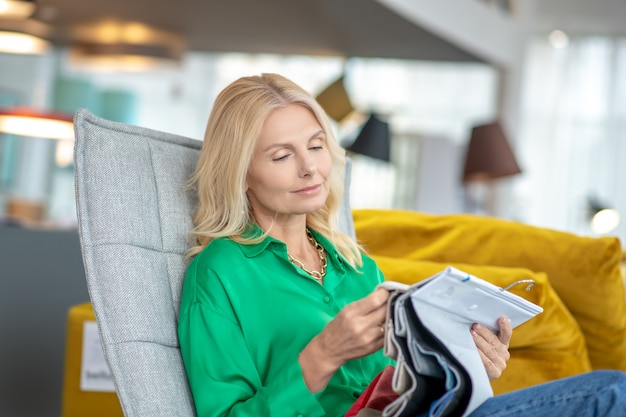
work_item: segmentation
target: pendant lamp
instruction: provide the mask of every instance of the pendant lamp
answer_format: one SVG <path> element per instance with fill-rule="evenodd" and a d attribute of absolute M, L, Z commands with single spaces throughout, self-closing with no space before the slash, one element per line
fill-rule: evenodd
<path fill-rule="evenodd" d="M 389 123 L 379 118 L 376 114 L 372 113 L 366 122 L 355 140 L 350 146 L 345 149 L 349 152 L 352 152 L 368 156 L 377 159 L 388 162 L 390 161 L 390 132 Z"/>
<path fill-rule="evenodd" d="M 65 114 L 38 110 L 25 107 L 17 107 L 8 109 L 0 109 L 0 133 L 40 138 L 62 140 L 74 140 L 73 120 L 71 116 Z"/>
<path fill-rule="evenodd" d="M 31 19 L 18 19 L 12 18 L 8 19 L 0 18 L 0 53 L 25 54 L 43 54 L 49 49 L 50 43 L 47 39 L 51 34 L 51 30 L 49 26 L 41 22 Z"/>
<path fill-rule="evenodd" d="M 186 41 L 184 37 L 177 33 L 160 29 L 138 22 L 126 22 L 114 20 L 104 20 L 97 22 L 75 26 L 71 31 L 71 36 L 74 41 L 71 50 L 70 59 L 72 63 L 95 70 L 136 72 L 163 67 L 171 67 L 177 65 L 181 61 L 186 49 Z"/>
<path fill-rule="evenodd" d="M 35 9 L 35 4 L 33 0 L 0 0 L 0 18 L 9 18 L 24 19 L 30 17 L 34 13 Z"/>
<path fill-rule="evenodd" d="M 316 100 L 325 111 L 329 117 L 338 122 L 340 122 L 353 112 L 354 108 L 346 91 L 344 81 L 345 77 L 343 75 L 329 85 L 317 95 Z"/>

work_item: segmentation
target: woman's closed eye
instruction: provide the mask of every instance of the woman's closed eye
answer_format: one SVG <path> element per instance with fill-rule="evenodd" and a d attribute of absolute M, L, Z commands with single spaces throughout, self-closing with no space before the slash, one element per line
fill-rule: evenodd
<path fill-rule="evenodd" d="M 313 151 L 317 151 L 322 150 L 324 149 L 325 141 L 326 140 L 322 137 L 318 136 L 311 139 L 308 144 L 308 149 Z"/>
<path fill-rule="evenodd" d="M 272 161 L 275 162 L 279 162 L 287 159 L 291 154 L 292 153 L 286 153 L 284 154 L 280 154 L 272 157 Z"/>

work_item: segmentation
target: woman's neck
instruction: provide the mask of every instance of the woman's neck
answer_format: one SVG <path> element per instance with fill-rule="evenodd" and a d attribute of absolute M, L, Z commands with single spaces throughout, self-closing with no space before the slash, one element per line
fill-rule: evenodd
<path fill-rule="evenodd" d="M 301 215 L 285 217 L 278 216 L 271 218 L 260 219 L 256 218 L 257 223 L 261 229 L 268 232 L 270 236 L 285 243 L 291 256 L 305 256 L 311 253 L 311 245 L 306 234 L 306 215 Z"/>

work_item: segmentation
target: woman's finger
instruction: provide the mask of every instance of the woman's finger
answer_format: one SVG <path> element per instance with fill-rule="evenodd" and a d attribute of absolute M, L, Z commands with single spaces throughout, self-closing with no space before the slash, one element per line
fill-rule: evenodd
<path fill-rule="evenodd" d="M 508 350 L 508 342 L 511 337 L 506 335 L 502 336 L 507 343 L 502 342 L 499 335 L 497 336 L 488 329 L 475 323 L 471 328 L 471 333 L 486 370 L 491 379 L 498 378 L 506 367 L 506 364 L 510 357 Z M 505 328 L 503 334 L 508 330 Z"/>
<path fill-rule="evenodd" d="M 512 336 L 512 327 L 509 319 L 503 316 L 499 318 L 498 323 L 499 327 L 498 338 L 502 344 L 508 347 Z"/>

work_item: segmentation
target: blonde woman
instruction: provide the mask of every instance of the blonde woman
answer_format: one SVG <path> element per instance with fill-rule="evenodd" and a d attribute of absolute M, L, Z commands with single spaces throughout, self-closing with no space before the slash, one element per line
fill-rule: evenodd
<path fill-rule="evenodd" d="M 323 110 L 305 90 L 276 73 L 237 79 L 218 95 L 207 125 L 202 151 L 190 184 L 197 197 L 189 265 L 181 299 L 179 334 L 182 355 L 199 417 L 222 416 L 342 416 L 372 380 L 390 362 L 381 352 L 387 292 L 374 289 L 384 278 L 372 259 L 363 253 L 354 241 L 339 231 L 336 221 L 342 195 L 344 153 L 337 143 Z M 479 416 L 495 415 L 492 410 L 512 410 L 500 415 L 551 416 L 555 410 L 569 411 L 574 400 L 556 400 L 553 394 L 584 398 L 574 385 L 598 396 L 590 389 L 625 389 L 623 374 L 596 374 L 597 383 L 564 381 L 541 392 L 542 400 L 531 406 L 528 399 L 537 393 L 523 391 L 489 400 L 472 415 Z M 471 330 L 489 376 L 496 379 L 506 366 L 511 328 L 503 319 L 497 336 L 479 325 Z"/>

